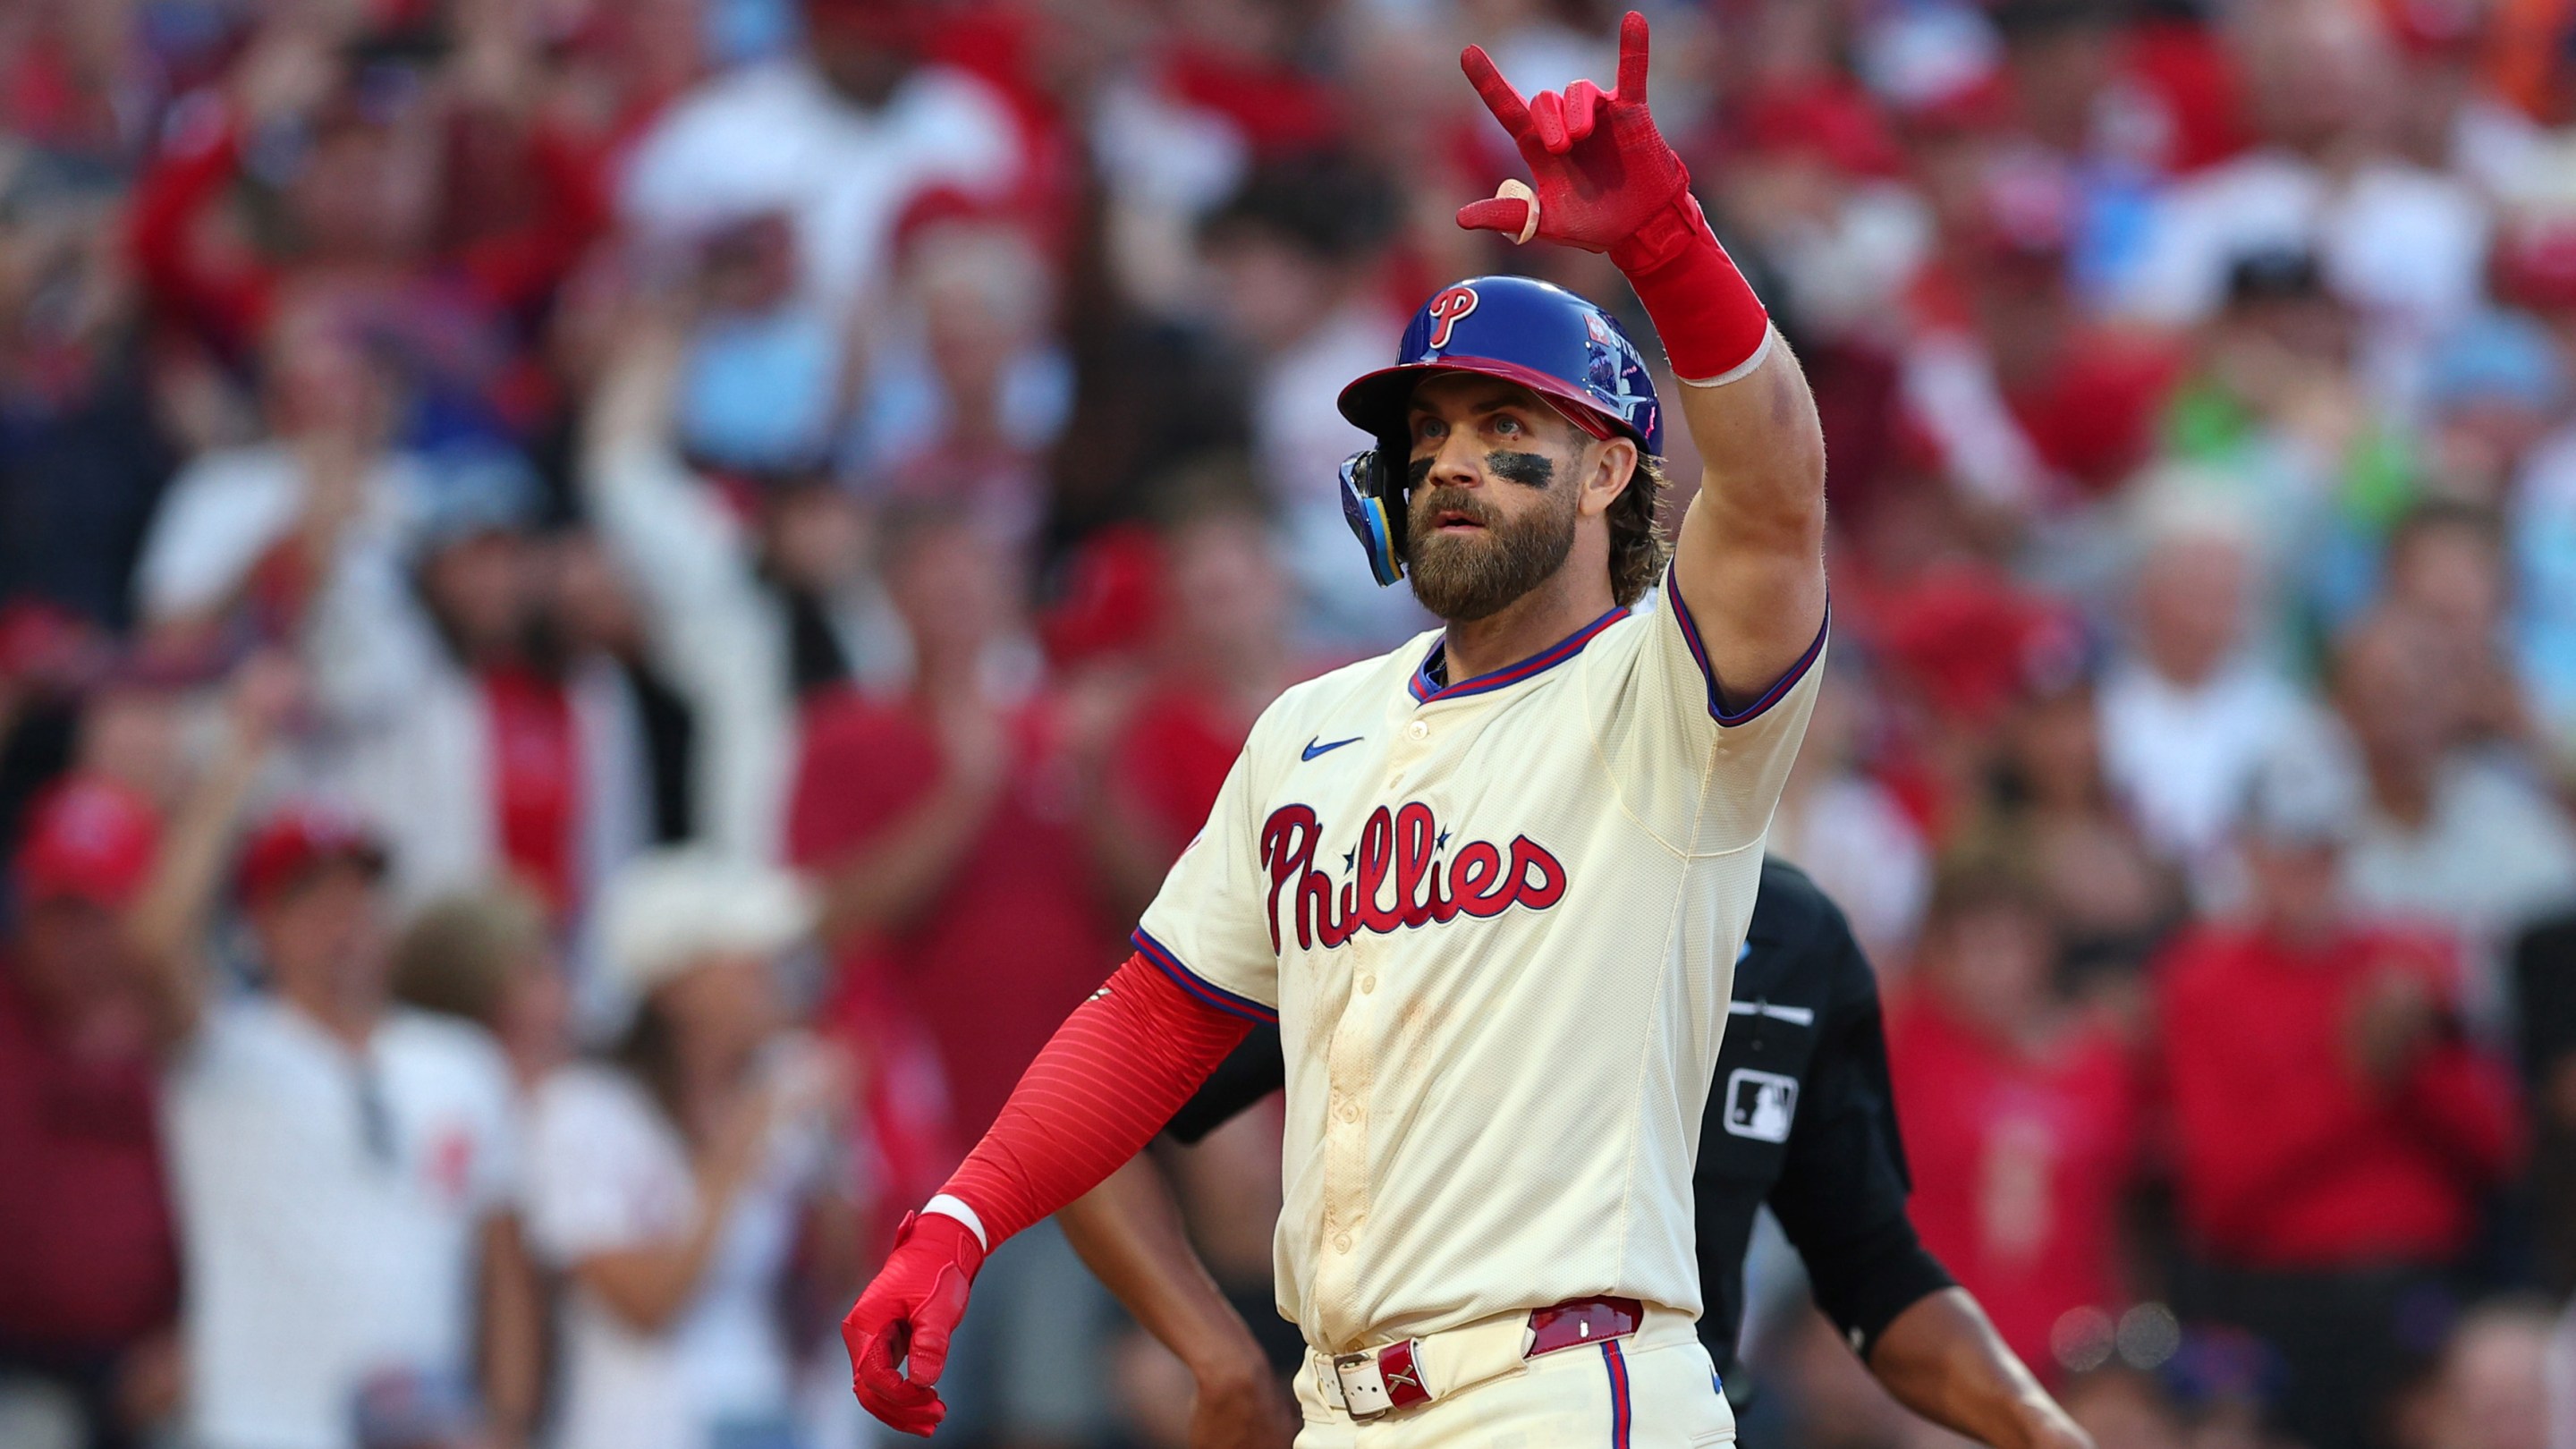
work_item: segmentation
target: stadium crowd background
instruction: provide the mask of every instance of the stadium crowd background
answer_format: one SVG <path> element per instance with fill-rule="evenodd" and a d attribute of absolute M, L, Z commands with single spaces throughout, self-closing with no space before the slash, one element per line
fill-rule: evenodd
<path fill-rule="evenodd" d="M 1453 65 L 1471 37 L 1525 90 L 1611 73 L 1611 4 L 1535 0 L 18 0 L 0 7 L 0 816 L 10 908 L 0 981 L 0 1440 L 10 1444 L 832 1446 L 863 1441 L 831 1326 L 902 1211 L 936 1186 L 1055 1022 L 1122 956 L 1121 935 L 1279 687 L 1423 626 L 1403 591 L 1375 592 L 1336 512 L 1340 384 L 1386 359 L 1408 310 L 1448 277 L 1525 269 L 1634 311 L 1601 260 L 1459 232 L 1450 213 L 1517 167 Z M 1658 113 L 1814 380 L 1831 452 L 1834 672 L 1772 838 L 1841 900 L 1878 963 L 1923 1233 L 2107 1449 L 2571 1449 L 2576 1428 L 2576 817 L 2576 5 L 2557 0 L 1715 0 L 1655 5 Z M 1189 1388 L 1042 1231 L 995 1260 L 953 1375 L 954 1438 L 1013 1446 L 1178 1443 Z M 1757 1254 L 1744 1442 L 1835 1449 L 1925 1445 L 1811 1312 L 1777 1243 Z M 1168 1162 L 1218 1275 L 1265 1334 L 1278 1123 L 1255 1116 Z"/>

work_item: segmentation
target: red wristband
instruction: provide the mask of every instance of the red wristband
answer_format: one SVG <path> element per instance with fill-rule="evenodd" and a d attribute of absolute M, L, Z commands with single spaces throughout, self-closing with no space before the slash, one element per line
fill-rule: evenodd
<path fill-rule="evenodd" d="M 1715 237 L 1696 198 L 1685 188 L 1672 204 L 1607 252 L 1640 297 L 1679 379 L 1704 386 L 1730 381 L 1747 371 L 1767 350 L 1771 324 L 1765 307 Z"/>

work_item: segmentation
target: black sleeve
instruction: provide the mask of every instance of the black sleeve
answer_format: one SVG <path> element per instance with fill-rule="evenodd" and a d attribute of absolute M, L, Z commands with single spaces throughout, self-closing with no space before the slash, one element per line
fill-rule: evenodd
<path fill-rule="evenodd" d="M 2576 1051 L 2576 914 L 2537 923 L 2513 944 L 2513 962 L 2522 1039 L 2520 1045 L 2527 1086 L 2534 1094 L 2544 1091 L 2546 1078 L 2560 1058 Z"/>
<path fill-rule="evenodd" d="M 1811 1067 L 1780 1177 L 1768 1197 L 1775 1215 L 1808 1269 L 1814 1301 L 1863 1357 L 1888 1325 L 1909 1306 L 1956 1282 L 1921 1244 L 1905 1208 L 1911 1182 L 1900 1141 L 1874 977 L 1856 942 L 1837 918 L 1841 942 L 1833 967 L 1839 982 Z"/>
<path fill-rule="evenodd" d="M 1191 1099 L 1183 1105 L 1166 1126 L 1166 1133 L 1184 1144 L 1194 1144 L 1271 1093 L 1284 1087 L 1284 1051 L 1277 1026 L 1257 1024 L 1246 1038 L 1216 1069 Z"/>

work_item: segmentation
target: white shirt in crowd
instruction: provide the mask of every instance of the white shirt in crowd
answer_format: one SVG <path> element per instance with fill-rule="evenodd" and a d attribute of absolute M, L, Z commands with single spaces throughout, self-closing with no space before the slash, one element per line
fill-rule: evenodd
<path fill-rule="evenodd" d="M 779 1289 L 796 1238 L 801 1209 L 832 1162 L 831 1139 L 818 1116 L 774 1130 L 764 1162 L 734 1199 L 709 1262 L 676 1320 L 660 1333 L 637 1330 L 576 1282 L 566 1288 L 556 1449 L 705 1449 L 720 1424 L 779 1426 L 793 1411 L 795 1364 L 778 1316 Z M 692 1230 L 701 1206 L 687 1145 L 638 1080 L 623 1071 L 592 1063 L 565 1068 L 540 1087 L 531 1106 L 527 1216 L 531 1245 L 542 1262 L 561 1271 L 589 1257 L 679 1240 Z"/>
<path fill-rule="evenodd" d="M 229 603 L 263 555 L 300 526 L 309 487 L 306 471 L 290 444 L 272 442 L 204 453 L 180 471 L 155 511 L 138 562 L 135 591 L 142 616 L 153 621 L 207 612 Z M 407 454 L 383 454 L 364 483 L 360 514 L 342 544 L 344 553 L 398 555 L 424 485 L 420 462 Z"/>
<path fill-rule="evenodd" d="M 2502 1019 L 2509 989 L 2502 977 L 2512 934 L 2541 916 L 2576 903 L 2576 825 L 2528 775 L 2496 758 L 2461 752 L 2444 762 L 2436 775 L 2429 816 L 2419 829 L 2410 829 L 2374 806 L 2366 814 L 2344 860 L 2343 885 L 2356 904 L 2373 914 L 2438 923 L 2459 934 L 2471 1010 L 2485 1021 Z"/>
<path fill-rule="evenodd" d="M 321 727 L 301 741 L 296 763 L 318 791 L 354 805 L 390 846 L 393 896 L 406 909 L 448 892 L 475 888 L 509 872 L 499 817 L 498 732 L 483 682 L 442 638 L 402 556 L 369 548 L 344 554 L 323 580 L 307 611 L 299 656 L 307 668 Z M 566 675 L 578 806 L 571 826 L 576 915 L 609 873 L 648 842 L 650 789 L 637 704 L 624 677 L 603 657 L 578 659 Z"/>
<path fill-rule="evenodd" d="M 2377 316 L 2426 335 L 2472 311 L 2480 298 L 2492 221 L 2485 203 L 2458 177 L 2387 159 L 2365 163 L 2339 182 L 2299 156 L 2263 149 L 2208 169 L 2174 186 L 2158 203 L 2139 265 L 2121 288 L 2124 308 L 2157 322 L 2181 325 L 2207 318 L 2223 304 L 2232 266 L 2245 255 L 2266 251 L 2312 252 L 2338 293 Z"/>
<path fill-rule="evenodd" d="M 611 443 L 584 459 L 583 495 L 601 535 L 644 613 L 654 664 L 688 705 L 696 736 L 691 796 L 698 835 L 727 852 L 755 860 L 774 860 L 782 849 L 783 815 L 800 741 L 786 604 L 759 576 L 757 548 L 747 528 L 670 447 L 657 441 Z M 910 645 L 873 579 L 861 579 L 827 605 L 827 623 L 863 685 L 890 686 L 910 676 Z"/>
<path fill-rule="evenodd" d="M 189 1442 L 205 1449 L 349 1449 L 359 1388 L 379 1372 L 411 1372 L 469 1381 L 481 1226 L 516 1197 L 513 1090 L 499 1050 L 475 1028 L 407 1009 L 390 1012 L 358 1052 L 291 1006 L 262 996 L 213 1007 L 167 1079 L 165 1111 L 182 1258 Z"/>
<path fill-rule="evenodd" d="M 942 66 L 923 66 L 904 79 L 880 108 L 866 110 L 837 95 L 810 64 L 790 59 L 745 68 L 714 80 L 675 107 L 638 145 L 623 180 L 623 210 L 652 234 L 683 240 L 732 219 L 783 212 L 793 220 L 807 293 L 837 314 L 887 272 L 886 248 L 903 209 L 922 190 L 941 185 L 984 194 L 1008 185 L 1017 167 L 1017 130 L 1006 104 L 989 84 Z"/>
<path fill-rule="evenodd" d="M 414 535 L 430 483 L 418 458 L 388 453 L 366 481 L 361 512 L 315 581 L 298 642 L 321 726 L 300 738 L 287 764 L 298 787 L 354 805 L 390 845 L 394 898 L 404 907 L 505 874 L 493 754 L 497 734 L 482 686 L 441 638 L 413 583 Z M 310 484 L 288 445 L 266 444 L 205 455 L 181 474 L 155 517 L 138 574 L 139 601 L 147 618 L 182 617 L 221 609 L 237 595 L 262 557 L 300 526 Z M 646 842 L 650 795 L 637 705 L 625 680 L 603 659 L 583 660 L 569 675 L 579 802 L 572 841 L 577 909 L 597 882 Z"/>
<path fill-rule="evenodd" d="M 2108 782 L 2129 805 L 2150 846 L 2204 878 L 2222 863 L 2230 831 L 2261 761 L 2307 722 L 2307 709 L 2284 681 L 2249 664 L 2224 669 L 2198 687 L 2180 687 L 2134 659 L 2116 666 L 2102 684 L 2098 698 L 2102 763 Z"/>

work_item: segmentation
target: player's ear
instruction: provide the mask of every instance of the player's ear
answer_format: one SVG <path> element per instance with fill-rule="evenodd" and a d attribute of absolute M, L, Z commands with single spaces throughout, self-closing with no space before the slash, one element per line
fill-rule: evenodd
<path fill-rule="evenodd" d="M 1583 464 L 1579 472 L 1582 482 L 1581 512 L 1587 515 L 1605 514 L 1635 476 L 1640 458 L 1636 442 L 1625 437 L 1615 437 L 1607 440 L 1589 440 L 1582 454 Z"/>

